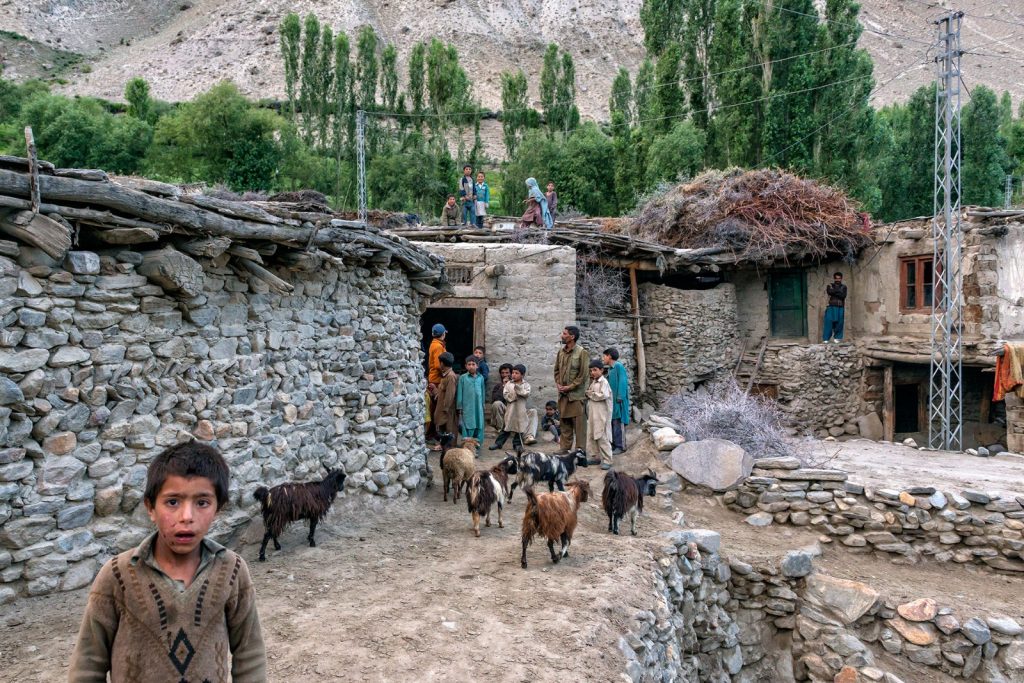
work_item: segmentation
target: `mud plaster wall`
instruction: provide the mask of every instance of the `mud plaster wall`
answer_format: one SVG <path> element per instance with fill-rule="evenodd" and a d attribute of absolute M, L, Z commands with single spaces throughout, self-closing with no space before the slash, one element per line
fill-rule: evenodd
<path fill-rule="evenodd" d="M 71 252 L 65 268 L 34 249 L 22 248 L 17 261 L 0 256 L 0 591 L 0 604 L 20 594 L 34 595 L 86 586 L 107 556 L 136 545 L 150 528 L 141 500 L 147 465 L 162 449 L 193 437 L 215 443 L 232 469 L 230 497 L 211 533 L 222 540 L 256 513 L 252 493 L 257 485 L 321 477 L 325 467 L 344 466 L 349 489 L 398 498 L 417 486 L 425 456 L 423 443 L 424 381 L 419 344 L 420 299 L 399 267 L 330 267 L 302 276 L 274 268 L 276 274 L 295 286 L 291 295 L 272 293 L 262 281 L 240 279 L 232 270 L 205 263 L 205 291 L 186 301 L 175 300 L 133 270 L 142 257 L 136 252 Z"/>
<path fill-rule="evenodd" d="M 432 307 L 474 307 L 484 314 L 484 343 L 492 372 L 496 375 L 497 364 L 505 362 L 526 364 L 528 371 L 526 379 L 532 388 L 531 406 L 537 408 L 557 398 L 553 378 L 554 362 L 560 346 L 560 333 L 565 326 L 576 323 L 575 287 L 576 255 L 573 248 L 542 245 L 512 244 L 489 245 L 422 243 L 424 248 L 443 257 L 449 268 L 470 268 L 469 284 L 454 284 L 455 295 L 435 302 Z M 486 266 L 505 265 L 505 274 L 489 278 L 484 272 Z M 592 355 L 601 352 L 583 338 L 583 345 Z M 459 330 L 451 330 L 450 335 L 459 334 Z"/>

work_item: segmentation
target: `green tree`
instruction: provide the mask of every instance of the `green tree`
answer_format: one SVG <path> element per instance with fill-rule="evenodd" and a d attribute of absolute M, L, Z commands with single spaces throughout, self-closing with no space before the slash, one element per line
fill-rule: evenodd
<path fill-rule="evenodd" d="M 384 111 L 391 113 L 396 113 L 398 94 L 398 81 L 397 50 L 394 45 L 389 44 L 382 50 L 381 61 L 381 89 Z"/>
<path fill-rule="evenodd" d="M 542 111 L 550 132 L 559 127 L 560 122 L 556 108 L 561 65 L 558 56 L 558 46 L 552 42 L 547 47 L 544 55 L 540 83 L 540 98 Z"/>
<path fill-rule="evenodd" d="M 656 57 L 660 56 L 669 43 L 676 42 L 681 38 L 681 29 L 683 25 L 684 10 L 687 4 L 687 0 L 643 0 L 640 12 L 640 18 L 644 31 L 645 46 L 649 55 Z"/>
<path fill-rule="evenodd" d="M 317 92 L 321 80 L 319 74 L 319 54 L 320 24 L 315 14 L 311 13 L 305 17 L 303 35 L 303 46 L 301 58 L 301 76 L 300 101 L 304 138 L 307 144 L 311 144 L 313 132 L 315 127 L 315 110 L 317 98 Z"/>
<path fill-rule="evenodd" d="M 1013 122 L 1013 116 L 1012 97 L 1009 91 L 1003 91 L 999 101 L 1000 121 L 1000 126 L 999 130 L 1005 139 L 1008 137 L 1010 128 Z"/>
<path fill-rule="evenodd" d="M 350 45 L 348 36 L 342 32 L 335 37 L 334 44 L 334 76 L 333 109 L 334 139 L 334 149 L 336 161 L 340 165 L 343 147 L 346 142 L 345 134 L 347 129 L 346 125 L 354 120 L 354 113 L 351 106 L 352 92 L 352 71 L 350 65 Z"/>
<path fill-rule="evenodd" d="M 682 74 L 685 80 L 688 94 L 689 110 L 696 127 L 706 131 L 709 124 L 709 100 L 712 95 L 710 68 L 712 39 L 716 31 L 715 18 L 717 0 L 688 0 L 686 7 L 686 15 L 683 33 L 680 43 L 682 47 Z"/>
<path fill-rule="evenodd" d="M 614 215 L 617 204 L 614 186 L 614 155 L 612 141 L 592 122 L 587 122 L 571 133 L 566 140 L 561 163 L 557 169 L 560 203 L 593 216 Z"/>
<path fill-rule="evenodd" d="M 609 112 L 612 117 L 617 113 L 621 113 L 625 125 L 631 125 L 633 118 L 633 99 L 632 86 L 629 73 L 624 67 L 621 66 L 613 82 L 609 102 Z M 613 123 L 613 127 L 617 124 Z"/>
<path fill-rule="evenodd" d="M 524 72 L 520 70 L 515 73 L 505 72 L 501 73 L 502 93 L 502 119 L 503 139 L 508 158 L 515 156 L 519 143 L 526 131 L 529 124 L 528 82 Z"/>
<path fill-rule="evenodd" d="M 319 146 L 322 151 L 329 150 L 328 132 L 331 118 L 333 113 L 335 73 L 334 69 L 335 51 L 333 32 L 329 25 L 324 24 L 321 29 L 319 58 L 317 65 L 314 111 L 316 120 Z"/>
<path fill-rule="evenodd" d="M 566 52 L 562 56 L 562 62 L 556 90 L 556 98 L 555 107 L 558 112 L 558 128 L 563 134 L 567 134 L 578 126 L 580 119 L 579 111 L 575 103 L 576 92 L 575 73 L 574 61 L 570 53 Z"/>
<path fill-rule="evenodd" d="M 160 119 L 156 127 L 149 158 L 150 169 L 158 176 L 177 181 L 190 182 L 201 180 L 208 182 L 229 184 L 235 190 L 262 190 L 271 188 L 275 179 L 275 170 L 283 160 L 282 134 L 288 127 L 286 121 L 271 111 L 259 108 L 245 98 L 232 82 L 222 82 L 189 102 L 182 104 L 172 113 Z"/>
<path fill-rule="evenodd" d="M 297 13 L 289 13 L 282 21 L 279 29 L 281 50 L 284 64 L 286 96 L 289 103 L 287 114 L 290 120 L 294 122 L 296 107 L 296 93 L 299 76 L 301 29 L 301 22 Z"/>
<path fill-rule="evenodd" d="M 648 187 L 654 187 L 661 181 L 674 181 L 681 176 L 693 177 L 703 166 L 706 133 L 690 121 L 681 121 L 674 124 L 668 134 L 658 138 L 658 143 L 649 149 L 646 167 Z"/>
<path fill-rule="evenodd" d="M 412 110 L 414 114 L 422 114 L 424 104 L 423 75 L 426 68 L 427 46 L 423 43 L 416 43 L 409 54 L 409 97 L 412 101 Z"/>
<path fill-rule="evenodd" d="M 878 117 L 885 152 L 878 156 L 881 162 L 877 170 L 881 192 L 881 206 L 878 212 L 880 218 L 890 221 L 933 214 L 934 124 L 935 89 L 932 85 L 922 87 L 915 91 L 907 103 L 890 105 L 881 110 Z"/>
<path fill-rule="evenodd" d="M 366 25 L 360 29 L 357 40 L 357 52 L 355 74 L 355 79 L 357 91 L 356 102 L 357 108 L 367 111 L 376 110 L 378 74 L 379 68 L 377 52 L 378 38 L 372 26 Z"/>
<path fill-rule="evenodd" d="M 147 81 L 141 78 L 136 77 L 128 81 L 125 87 L 124 94 L 125 98 L 128 103 L 128 115 L 138 119 L 148 121 L 152 110 L 152 100 L 150 97 L 150 87 Z"/>
<path fill-rule="evenodd" d="M 961 136 L 963 160 L 962 175 L 962 200 L 964 204 L 975 204 L 985 206 L 999 206 L 1003 204 L 1005 175 L 1010 166 L 1010 161 L 1006 151 L 1006 140 L 999 134 L 1000 112 L 996 94 L 987 86 L 977 86 L 972 93 L 971 100 L 963 110 Z"/>
<path fill-rule="evenodd" d="M 656 105 L 656 120 L 652 122 L 654 130 L 663 133 L 669 130 L 684 113 L 684 94 L 679 85 L 679 74 L 682 51 L 681 46 L 674 42 L 668 44 L 663 51 L 657 61 L 655 69 L 655 91 L 653 95 Z"/>
<path fill-rule="evenodd" d="M 760 61 L 755 48 L 755 36 L 759 35 L 760 16 L 763 6 L 755 0 L 718 0 L 715 18 L 716 31 L 711 46 L 710 62 L 712 90 L 715 96 L 709 130 L 709 163 L 722 168 L 734 166 L 752 167 L 758 165 L 760 155 L 761 121 L 761 104 L 758 100 L 762 95 L 763 73 L 748 66 Z"/>

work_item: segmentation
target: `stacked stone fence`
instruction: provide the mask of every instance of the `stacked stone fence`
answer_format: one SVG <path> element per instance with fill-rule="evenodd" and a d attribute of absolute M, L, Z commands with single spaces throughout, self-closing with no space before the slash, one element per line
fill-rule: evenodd
<path fill-rule="evenodd" d="M 848 481 L 848 473 L 838 470 L 802 468 L 796 458 L 759 459 L 751 476 L 745 479 L 738 488 L 720 495 L 720 500 L 729 508 L 750 516 L 747 521 L 755 525 L 784 524 L 811 527 L 844 545 L 851 552 L 879 552 L 903 562 L 914 562 L 926 557 L 941 562 L 981 565 L 998 571 L 1024 573 L 1024 496 L 969 490 L 946 492 L 927 486 L 906 489 L 864 487 Z"/>
<path fill-rule="evenodd" d="M 884 669 L 883 659 L 901 658 L 912 670 L 942 672 L 955 678 L 989 681 L 1022 680 L 1024 671 L 1024 627 L 1010 617 L 957 615 L 954 609 L 926 598 L 903 604 L 882 596 L 868 585 L 815 572 L 812 559 L 821 549 L 814 547 L 789 552 L 781 561 L 762 561 L 752 564 L 719 555 L 720 538 L 714 531 L 692 530 L 671 532 L 655 563 L 655 609 L 637 613 L 635 627 L 620 640 L 620 648 L 626 658 L 626 675 L 635 683 L 671 680 L 700 681 L 796 681 L 835 682 L 878 681 L 900 683 L 900 677 Z"/>
<path fill-rule="evenodd" d="M 399 266 L 330 266 L 301 276 L 277 267 L 274 272 L 293 286 L 291 294 L 275 294 L 264 282 L 203 259 L 205 288 L 197 297 L 174 299 L 135 271 L 142 254 L 128 250 L 70 253 L 64 266 L 37 250 L 5 243 L 0 269 L 0 605 L 20 594 L 35 595 L 87 586 L 106 557 L 136 544 L 151 528 L 141 502 L 148 463 L 165 447 L 192 438 L 213 442 L 224 454 L 232 473 L 229 501 L 211 533 L 222 541 L 257 511 L 251 493 L 257 485 L 318 478 L 326 467 L 344 466 L 349 490 L 398 498 L 418 485 L 426 452 L 422 444 L 425 383 L 420 363 L 419 322 L 421 299 Z"/>

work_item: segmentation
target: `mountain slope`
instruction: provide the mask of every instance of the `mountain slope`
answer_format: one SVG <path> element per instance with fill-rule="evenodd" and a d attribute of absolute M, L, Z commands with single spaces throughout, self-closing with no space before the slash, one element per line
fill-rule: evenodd
<path fill-rule="evenodd" d="M 610 83 L 620 65 L 634 72 L 643 55 L 639 0 L 356 0 L 345 2 L 262 0 L 23 0 L 0 4 L 0 25 L 43 45 L 83 54 L 92 61 L 89 68 L 70 74 L 66 92 L 120 99 L 125 81 L 139 75 L 150 81 L 154 96 L 169 100 L 185 100 L 227 77 L 253 96 L 282 97 L 284 72 L 280 64 L 277 27 L 285 12 L 314 12 L 324 21 L 353 35 L 360 25 L 369 24 L 400 50 L 401 67 L 413 43 L 435 37 L 454 43 L 485 107 L 500 108 L 500 72 L 521 67 L 530 77 L 534 97 L 545 44 L 555 41 L 573 54 L 577 69 L 579 105 L 584 116 L 605 120 Z M 933 78 L 933 64 L 925 59 L 926 44 L 934 40 L 935 28 L 930 21 L 943 10 L 924 0 L 864 0 L 861 18 L 867 29 L 860 43 L 870 51 L 876 63 L 877 105 L 906 98 L 912 91 Z M 963 48 L 981 50 L 986 56 L 965 55 L 962 69 L 969 88 L 983 83 L 999 91 L 1009 90 L 1017 102 L 1024 98 L 1024 13 L 1018 0 L 964 0 Z M 11 54 L 4 73 L 14 77 L 29 75 L 29 66 Z"/>

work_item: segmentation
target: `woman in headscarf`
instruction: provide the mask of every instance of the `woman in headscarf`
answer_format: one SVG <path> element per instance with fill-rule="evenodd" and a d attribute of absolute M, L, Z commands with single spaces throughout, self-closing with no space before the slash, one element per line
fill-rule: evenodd
<path fill-rule="evenodd" d="M 531 177 L 525 181 L 529 191 L 528 197 L 524 201 L 527 205 L 527 209 L 521 218 L 520 227 L 526 227 L 530 225 L 544 226 L 545 228 L 550 230 L 553 226 L 553 220 L 544 195 L 540 190 L 537 181 Z"/>

